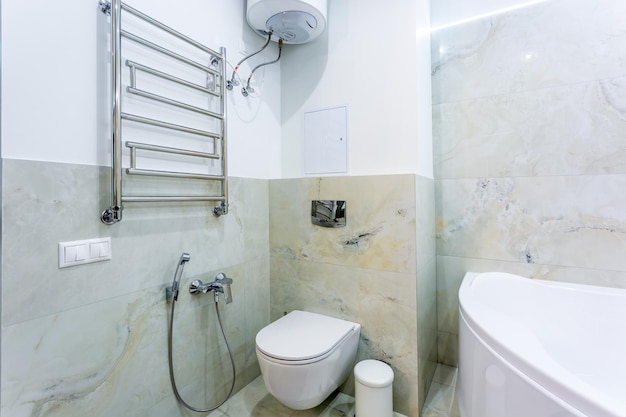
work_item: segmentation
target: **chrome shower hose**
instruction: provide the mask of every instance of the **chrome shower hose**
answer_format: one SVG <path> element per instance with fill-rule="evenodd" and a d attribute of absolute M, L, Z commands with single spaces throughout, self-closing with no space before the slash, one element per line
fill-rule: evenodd
<path fill-rule="evenodd" d="M 218 408 L 226 402 L 230 397 L 233 391 L 235 385 L 236 371 L 234 358 L 226 337 L 220 315 L 217 298 L 215 299 L 215 305 L 219 326 L 227 348 L 231 363 L 233 376 L 231 386 L 229 391 L 225 398 L 218 404 L 212 407 L 202 409 L 194 407 L 187 403 L 182 397 L 178 390 L 175 380 L 173 364 L 173 358 L 172 349 L 174 313 L 175 309 L 176 299 L 172 300 L 171 312 L 168 335 L 168 356 L 170 379 L 175 396 L 180 403 L 190 410 L 197 412 L 209 412 Z"/>

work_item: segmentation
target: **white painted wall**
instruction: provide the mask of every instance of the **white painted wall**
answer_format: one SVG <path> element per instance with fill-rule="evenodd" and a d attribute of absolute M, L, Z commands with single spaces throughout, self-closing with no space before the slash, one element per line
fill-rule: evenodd
<path fill-rule="evenodd" d="M 430 37 L 431 17 L 431 0 L 416 0 L 416 55 L 417 93 L 418 100 L 417 107 L 418 126 L 417 135 L 418 143 L 417 166 L 416 173 L 428 178 L 434 178 L 433 167 L 432 113 L 431 63 L 431 41 Z"/>
<path fill-rule="evenodd" d="M 61 7 L 52 7 L 46 0 L 2 1 L 2 157 L 7 158 L 98 165 L 110 165 L 110 151 L 108 85 L 108 20 L 98 11 L 97 0 L 66 0 Z M 257 93 L 245 100 L 237 90 L 229 98 L 229 173 L 234 176 L 264 178 L 274 178 L 280 176 L 280 65 L 263 69 L 254 77 Z M 212 47 L 223 45 L 227 48 L 229 61 L 236 63 L 242 56 L 241 49 L 253 50 L 263 44 L 263 39 L 254 34 L 245 22 L 244 1 L 179 0 L 175 3 L 162 1 L 134 0 L 127 3 L 197 40 Z M 241 69 L 245 78 L 250 71 L 245 63 Z M 275 47 L 266 54 L 268 58 L 275 54 Z"/>
<path fill-rule="evenodd" d="M 299 177 L 303 175 L 302 137 L 303 115 L 306 111 L 346 104 L 349 109 L 350 175 L 369 175 L 411 173 L 432 177 L 430 61 L 428 37 L 418 40 L 417 33 L 418 25 L 429 25 L 428 0 L 399 0 L 392 2 L 382 2 L 378 0 L 329 1 L 328 29 L 320 38 L 309 44 L 286 47 L 281 73 L 282 89 L 282 177 Z"/>
<path fill-rule="evenodd" d="M 432 177 L 429 38 L 416 36 L 417 29 L 428 26 L 428 0 L 397 0 L 391 5 L 375 0 L 358 1 L 329 1 L 329 30 L 311 44 L 286 46 L 281 65 L 264 67 L 253 79 L 257 92 L 245 99 L 236 88 L 229 96 L 229 173 L 234 176 L 263 178 L 302 177 L 302 124 L 304 111 L 339 105 L 349 105 L 350 175 L 414 173 Z M 51 8 L 45 0 L 33 0 L 28 2 L 10 1 L 2 3 L 2 156 L 6 158 L 100 165 L 110 165 L 108 21 L 98 10 L 97 0 L 68 0 L 63 7 Z M 128 3 L 176 29 L 210 46 L 225 45 L 230 63 L 240 60 L 244 48 L 248 53 L 263 44 L 263 39 L 251 31 L 245 21 L 245 1 L 179 0 L 174 11 L 169 1 L 133 0 Z M 277 47 L 271 44 L 264 56 L 250 65 L 258 64 L 261 58 L 273 59 Z M 246 62 L 240 71 L 245 79 L 251 69 Z"/>

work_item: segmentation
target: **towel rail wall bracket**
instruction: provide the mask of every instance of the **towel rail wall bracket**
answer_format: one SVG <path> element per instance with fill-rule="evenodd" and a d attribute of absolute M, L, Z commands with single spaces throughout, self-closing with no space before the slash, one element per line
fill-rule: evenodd
<path fill-rule="evenodd" d="M 226 50 L 222 47 L 218 52 L 182 34 L 118 0 L 99 0 L 98 6 L 101 12 L 111 18 L 111 75 L 113 95 L 112 100 L 112 145 L 111 206 L 102 212 L 101 221 L 109 226 L 121 221 L 125 202 L 140 203 L 153 202 L 218 202 L 212 211 L 215 216 L 228 214 L 227 134 L 226 101 Z M 171 132 L 176 131 L 210 141 L 213 150 L 208 152 L 127 141 L 124 145 L 130 149 L 130 168 L 126 169 L 126 175 L 137 175 L 215 181 L 220 184 L 220 193 L 215 195 L 126 195 L 122 193 L 122 120 Z M 130 85 L 126 90 L 126 94 L 136 96 L 178 111 L 182 110 L 199 114 L 220 125 L 219 132 L 212 132 L 127 113 L 123 113 L 121 108 L 122 88 L 122 38 L 141 46 L 159 56 L 172 61 L 178 66 L 182 65 L 206 75 L 207 85 L 198 84 L 133 61 L 125 61 L 130 73 Z M 186 156 L 220 162 L 220 174 L 194 173 L 137 168 L 136 150 Z M 148 74 L 174 86 L 189 88 L 206 95 L 207 99 L 219 100 L 218 111 L 202 108 L 141 89 L 136 86 L 137 73 Z M 131 15 L 163 34 L 193 47 L 202 54 L 206 54 L 208 65 L 153 43 L 122 28 L 122 11 Z"/>

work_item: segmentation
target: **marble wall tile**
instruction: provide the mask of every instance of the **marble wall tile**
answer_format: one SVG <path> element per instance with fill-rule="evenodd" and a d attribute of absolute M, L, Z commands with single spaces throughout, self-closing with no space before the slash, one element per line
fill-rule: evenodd
<path fill-rule="evenodd" d="M 436 360 L 435 258 L 434 228 L 434 181 L 412 175 L 308 178 L 271 181 L 270 185 L 271 299 L 271 318 L 275 319 L 294 309 L 301 309 L 359 322 L 363 327 L 358 359 L 375 358 L 390 363 L 396 375 L 394 386 L 394 402 L 396 410 L 407 415 L 418 415 L 434 370 L 427 362 Z M 345 199 L 347 203 L 347 227 L 340 229 L 324 229 L 310 224 L 310 203 L 311 199 Z M 354 382 L 351 378 L 341 389 L 351 394 Z M 422 336 L 419 325 L 425 330 Z"/>
<path fill-rule="evenodd" d="M 170 398 L 166 408 L 173 409 L 172 395 L 167 376 L 167 347 L 165 333 L 167 315 L 162 302 L 163 292 L 155 290 L 142 294 L 140 300 L 130 295 L 15 324 L 3 329 L 2 414 L 14 416 L 143 415 L 146 406 L 162 401 L 164 395 Z M 204 394 L 193 389 L 185 389 L 186 394 L 196 396 Z M 196 366 L 192 376 L 197 381 L 203 379 Z M 181 388 L 188 387 L 189 381 L 180 379 Z M 190 368 L 179 362 L 178 372 Z M 192 338 L 191 344 L 198 342 Z"/>
<path fill-rule="evenodd" d="M 626 7 L 620 0 L 602 0 L 591 2 L 584 0 L 552 0 L 503 14 L 437 31 L 432 34 L 433 103 L 437 104 L 480 97 L 524 91 L 592 80 L 611 78 L 624 75 L 624 66 L 626 58 L 626 45 L 623 41 L 623 22 L 626 15 Z"/>
<path fill-rule="evenodd" d="M 414 274 L 370 270 L 344 266 L 290 259 L 272 256 L 271 265 L 271 311 L 272 319 L 276 319 L 285 313 L 296 309 L 314 312 L 361 323 L 362 328 L 357 360 L 368 359 L 378 359 L 390 364 L 395 372 L 394 393 L 395 410 L 413 416 L 418 411 L 417 356 L 417 341 L 415 279 Z M 353 387 L 353 382 L 344 388 L 349 394 Z"/>
<path fill-rule="evenodd" d="M 611 79 L 580 83 L 514 94 L 492 96 L 469 100 L 441 104 L 434 107 L 435 125 L 439 126 L 434 138 L 434 163 L 437 179 L 485 177 L 603 174 L 626 174 L 626 146 L 622 138 L 626 125 L 626 77 Z"/>
<path fill-rule="evenodd" d="M 109 169 L 87 166 L 27 161 L 3 160 L 3 167 L 2 376 L 2 414 L 19 417 L 40 415 L 69 417 L 81 415 L 172 416 L 192 415 L 177 404 L 170 385 L 167 364 L 167 327 L 170 304 L 165 301 L 164 288 L 170 285 L 180 252 L 187 251 L 192 254 L 191 262 L 186 265 L 176 308 L 174 344 L 175 375 L 182 395 L 197 407 L 214 403 L 226 394 L 232 377 L 229 358 L 219 330 L 212 296 L 192 297 L 185 291 L 193 278 L 211 281 L 219 270 L 234 278 L 232 304 L 220 303 L 220 313 L 236 362 L 237 390 L 258 376 L 259 372 L 253 352 L 255 332 L 269 322 L 269 254 L 267 204 L 268 181 L 231 178 L 231 209 L 229 214 L 218 219 L 212 216 L 210 207 L 195 204 L 157 207 L 126 206 L 123 221 L 111 227 L 101 225 L 98 212 L 107 204 L 108 192 L 102 183 Z M 63 269 L 58 268 L 57 242 L 92 238 L 111 235 L 113 260 Z M 258 212 L 250 212 L 245 202 L 260 205 Z"/>
<path fill-rule="evenodd" d="M 234 278 L 232 305 L 220 304 L 220 312 L 237 365 L 237 390 L 259 375 L 254 346 L 256 332 L 287 309 L 305 308 L 358 321 L 365 326 L 360 358 L 376 357 L 390 362 L 397 374 L 396 397 L 401 411 L 414 416 L 423 402 L 434 340 L 431 329 L 434 294 L 434 222 L 433 181 L 409 175 L 315 180 L 309 179 L 268 181 L 231 178 L 231 200 L 230 213 L 216 220 L 210 213 L 210 208 L 191 204 L 172 207 L 127 206 L 122 222 L 110 228 L 99 223 L 99 213 L 108 202 L 107 168 L 12 160 L 4 161 L 3 336 L 2 382 L 3 412 L 9 415 L 138 415 L 188 415 L 173 398 L 167 371 L 167 320 L 170 308 L 163 298 L 163 288 L 170 284 L 180 252 L 190 251 L 193 260 L 186 266 L 177 310 L 174 344 L 177 380 L 182 394 L 196 405 L 215 403 L 229 390 L 230 366 L 219 333 L 212 297 L 194 298 L 183 291 L 193 278 L 210 281 L 219 270 Z M 57 242 L 97 237 L 112 237 L 113 260 L 61 270 L 57 267 Z M 310 198 L 347 198 L 350 225 L 339 239 L 310 228 Z M 28 276 L 41 291 L 34 292 L 22 283 Z M 277 187 L 283 199 L 270 200 L 268 191 Z M 270 241 L 272 246 L 272 294 L 270 290 Z M 424 338 L 417 337 L 418 326 L 424 327 Z M 20 364 L 27 359 L 33 364 L 25 370 Z M 32 260 L 33 249 L 40 256 Z M 299 197 L 304 204 L 293 203 Z"/>
<path fill-rule="evenodd" d="M 454 333 L 450 333 L 442 331 L 439 331 L 437 336 L 438 350 L 438 363 L 450 366 L 458 366 L 459 350 L 459 344 L 458 331 Z"/>
<path fill-rule="evenodd" d="M 245 361 L 246 373 L 244 381 L 251 381 L 257 376 L 261 374 L 256 356 L 256 344 L 255 340 L 257 332 L 270 323 L 270 278 L 269 280 L 270 262 L 269 257 L 253 262 L 245 263 L 246 267 L 245 273 L 246 279 L 244 292 L 245 292 L 244 300 L 246 308 L 244 309 L 245 317 L 246 351 Z"/>
<path fill-rule="evenodd" d="M 435 217 L 436 219 L 435 192 L 435 183 L 433 179 L 417 176 L 416 175 L 415 180 L 416 189 L 415 193 L 416 197 L 416 224 L 415 228 L 416 232 L 417 249 L 417 269 L 422 268 L 432 262 L 436 254 L 436 247 L 435 242 L 436 234 Z"/>
<path fill-rule="evenodd" d="M 133 309 L 128 299 L 119 299 L 106 305 L 94 304 L 80 311 L 76 310 L 71 314 L 50 316 L 3 328 L 2 341 L 3 362 L 2 371 L 2 414 L 21 416 L 41 415 L 43 411 L 52 409 L 73 397 L 79 402 L 83 402 L 83 411 L 92 415 L 100 414 L 102 405 L 84 404 L 84 397 L 101 385 L 101 381 L 111 374 L 125 352 L 131 336 L 131 331 L 124 317 L 128 309 Z M 110 321 L 96 326 L 89 322 L 97 317 L 110 317 Z M 85 328 L 80 335 L 73 334 L 81 325 Z M 115 390 L 107 386 L 111 392 L 106 397 L 115 396 Z"/>
<path fill-rule="evenodd" d="M 242 220 L 245 234 L 244 239 L 244 248 L 243 253 L 245 261 L 256 259 L 269 259 L 269 180 L 247 179 L 244 182 L 242 199 L 236 201 L 241 207 Z"/>
<path fill-rule="evenodd" d="M 112 416 L 118 415 L 135 416 L 151 415 L 164 416 L 191 414 L 179 408 L 173 395 L 168 375 L 167 354 L 167 326 L 171 305 L 165 305 L 163 289 L 153 289 L 100 302 L 8 326 L 3 329 L 2 414 L 14 416 L 68 416 L 89 415 Z M 189 294 L 181 291 L 174 320 L 173 358 L 177 385 L 185 400 L 197 407 L 205 407 L 224 399 L 232 379 L 231 367 L 215 314 L 214 303 L 211 296 L 192 299 Z M 238 389 L 246 385 L 252 379 L 246 379 L 243 372 L 245 368 L 238 354 L 246 342 L 240 329 L 243 325 L 238 308 L 233 304 L 220 306 L 225 331 L 236 358 Z M 235 267 L 230 273 L 239 275 Z"/>
<path fill-rule="evenodd" d="M 108 274 L 98 275 L 93 265 L 85 265 L 77 275 L 75 268 L 58 271 L 58 242 L 107 235 L 97 216 L 101 206 L 100 198 L 97 194 L 99 187 L 99 170 L 89 167 L 8 160 L 3 160 L 3 282 L 2 318 L 5 325 L 69 308 L 91 300 L 87 298 L 97 296 L 96 285 L 101 284 L 103 296 L 110 296 L 105 285 Z M 97 198 L 81 198 L 76 189 L 93 190 L 88 194 Z M 62 282 L 68 289 L 54 297 L 48 296 L 58 288 Z M 77 229 L 82 229 L 82 236 L 77 236 Z M 56 279 L 52 279 L 52 274 L 61 275 Z M 28 278 L 30 285 L 23 285 Z M 23 305 L 30 305 L 29 309 L 24 309 Z"/>
<path fill-rule="evenodd" d="M 438 360 L 437 327 L 437 309 L 436 304 L 437 300 L 436 289 L 436 264 L 434 256 L 431 262 L 423 268 L 417 271 L 417 323 L 418 367 L 418 388 L 419 408 L 422 409 L 425 400 L 432 381 Z"/>
<path fill-rule="evenodd" d="M 272 253 L 298 259 L 380 270 L 415 273 L 416 263 L 414 175 L 398 175 L 394 176 L 337 177 L 275 180 L 270 185 L 270 237 Z M 341 228 L 331 229 L 313 225 L 310 220 L 311 201 L 319 199 L 347 200 L 347 226 Z"/>
<path fill-rule="evenodd" d="M 110 190 L 102 191 L 99 187 L 101 176 L 106 176 L 107 169 L 87 166 L 12 160 L 4 160 L 3 279 L 4 294 L 12 294 L 3 298 L 3 321 L 9 324 L 60 311 L 171 281 L 178 258 L 184 250 L 192 254 L 192 261 L 186 265 L 186 272 L 192 275 L 224 266 L 239 264 L 246 260 L 269 255 L 269 242 L 256 242 L 252 236 L 260 230 L 267 236 L 268 220 L 262 221 L 255 214 L 248 214 L 245 193 L 251 193 L 250 202 L 256 201 L 267 185 L 266 180 L 243 180 L 234 178 L 230 181 L 231 207 L 229 215 L 216 218 L 210 213 L 212 207 L 197 204 L 156 207 L 129 205 L 125 208 L 123 221 L 113 226 L 105 226 L 99 220 L 99 213 L 108 203 Z M 109 235 L 112 239 L 112 260 L 63 269 L 58 268 L 58 242 L 92 238 Z M 39 291 L 34 292 L 22 284 L 26 276 Z M 65 291 L 57 291 L 61 283 Z M 29 310 L 21 307 L 26 304 L 30 305 Z M 251 241 L 246 245 L 244 235 Z M 252 230 L 245 234 L 246 226 Z"/>
<path fill-rule="evenodd" d="M 272 300 L 271 313 L 273 321 L 293 309 L 302 309 L 357 322 L 362 325 L 362 339 L 363 347 L 376 354 L 376 358 L 387 361 L 413 356 L 415 352 L 416 322 L 415 278 L 412 274 L 377 271 L 327 264 L 285 259 L 277 259 L 273 257 L 271 263 Z"/>
<path fill-rule="evenodd" d="M 626 186 L 626 175 L 607 175 L 601 176 L 533 177 L 523 178 L 492 178 L 438 181 L 437 201 L 438 207 L 438 254 L 443 255 L 577 267 L 626 271 L 626 260 L 621 255 L 626 249 L 626 214 L 621 190 Z"/>
<path fill-rule="evenodd" d="M 439 361 L 453 366 L 457 362 L 458 288 L 465 271 L 497 270 L 537 278 L 619 287 L 625 287 L 626 264 L 622 256 L 626 243 L 625 201 L 621 197 L 625 179 L 626 153 L 622 138 L 626 126 L 624 94 L 625 76 L 624 68 L 626 37 L 622 24 L 626 15 L 626 5 L 616 0 L 583 1 L 553 0 L 433 33 L 433 122 L 437 228 L 437 293 Z"/>
<path fill-rule="evenodd" d="M 437 349 L 436 270 L 435 215 L 434 192 L 435 184 L 433 179 L 416 176 L 415 180 L 416 212 L 417 269 L 416 277 L 417 283 L 416 295 L 417 299 L 417 332 L 418 354 L 418 392 L 419 407 L 421 411 L 437 365 Z"/>

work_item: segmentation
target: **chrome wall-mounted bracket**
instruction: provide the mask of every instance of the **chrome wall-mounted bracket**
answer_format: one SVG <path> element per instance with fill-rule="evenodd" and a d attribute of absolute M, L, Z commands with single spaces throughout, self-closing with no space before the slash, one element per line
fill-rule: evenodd
<path fill-rule="evenodd" d="M 101 12 L 108 16 L 110 16 L 112 7 L 111 2 L 107 0 L 99 0 L 98 6 Z"/>
<path fill-rule="evenodd" d="M 101 222 L 107 225 L 112 225 L 122 220 L 122 214 L 123 206 L 112 206 L 109 208 L 104 210 L 101 214 Z"/>
<path fill-rule="evenodd" d="M 222 215 L 228 214 L 228 204 L 224 202 L 219 202 L 221 203 L 213 208 L 213 213 L 215 217 L 218 217 Z"/>

